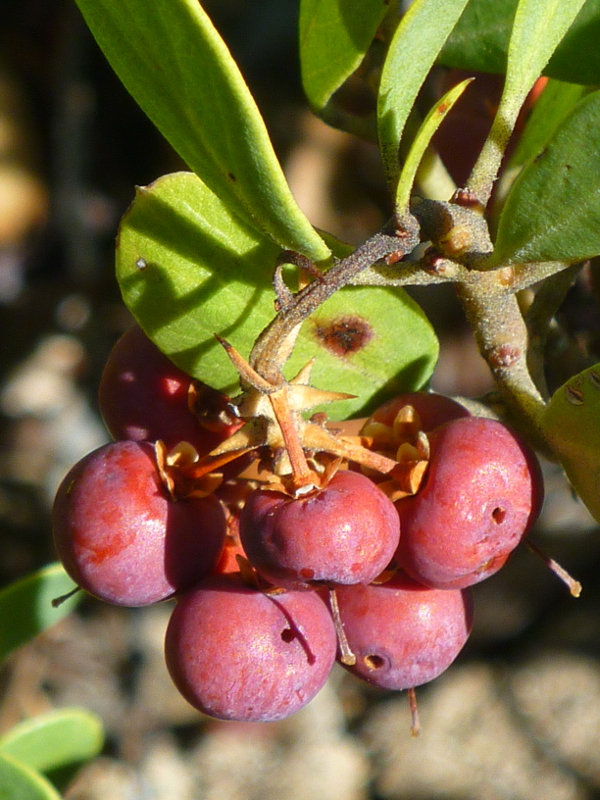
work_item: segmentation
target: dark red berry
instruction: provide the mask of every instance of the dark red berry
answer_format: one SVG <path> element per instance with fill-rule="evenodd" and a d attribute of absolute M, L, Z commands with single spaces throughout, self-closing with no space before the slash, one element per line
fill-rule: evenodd
<path fill-rule="evenodd" d="M 298 498 L 292 498 L 280 492 L 260 488 L 249 497 L 240 517 L 240 539 L 250 563 L 273 584 L 289 587 L 300 587 L 315 581 L 339 584 L 369 583 L 387 567 L 397 546 L 400 534 L 398 515 L 393 504 L 375 484 L 363 475 L 348 471 L 337 472 L 326 487 Z"/>
<path fill-rule="evenodd" d="M 272 721 L 285 718 L 306 705 L 325 683 L 335 659 L 336 634 L 328 609 L 316 592 L 290 591 L 274 595 L 265 594 L 244 584 L 238 574 L 210 577 L 181 597 L 170 619 L 165 642 L 166 663 L 175 685 L 191 705 L 203 712 L 219 719 L 245 721 Z"/>
<path fill-rule="evenodd" d="M 201 456 L 210 451 L 241 426 L 242 422 L 231 416 L 227 409 L 227 399 L 219 393 L 197 382 L 175 365 L 145 334 L 138 325 L 134 325 L 117 341 L 107 360 L 99 387 L 99 407 L 108 431 L 115 440 L 163 441 L 169 450 L 182 441 L 191 443 Z"/>
<path fill-rule="evenodd" d="M 221 555 L 225 543 L 226 523 L 223 507 L 214 496 L 173 501 L 168 495 L 158 473 L 153 445 L 146 442 L 125 441 L 106 445 L 89 454 L 71 469 L 58 490 L 52 512 L 54 539 L 57 553 L 70 577 L 86 591 L 108 602 L 128 606 L 142 606 L 162 600 L 191 585 L 211 572 Z"/>
<path fill-rule="evenodd" d="M 341 619 L 349 647 L 356 658 L 356 665 L 345 667 L 355 675 L 381 688 L 396 690 L 409 689 L 430 681 L 442 673 L 455 659 L 467 640 L 471 629 L 473 613 L 472 597 L 469 590 L 440 590 L 429 588 L 417 583 L 401 572 L 381 585 L 340 587 L 336 589 Z"/>
<path fill-rule="evenodd" d="M 396 503 L 403 532 L 396 556 L 397 563 L 418 581 L 440 588 L 459 588 L 476 583 L 495 573 L 504 563 L 534 522 L 540 510 L 543 492 L 540 469 L 534 454 L 508 428 L 494 420 L 471 417 L 449 422 L 429 434 L 431 456 L 425 479 L 415 496 L 403 498 Z"/>

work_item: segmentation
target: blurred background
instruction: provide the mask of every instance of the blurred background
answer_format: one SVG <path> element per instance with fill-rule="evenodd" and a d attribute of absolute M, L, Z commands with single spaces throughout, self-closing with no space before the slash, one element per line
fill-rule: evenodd
<path fill-rule="evenodd" d="M 578 600 L 523 545 L 500 573 L 476 588 L 476 617 L 472 638 L 454 666 L 433 684 L 418 690 L 422 735 L 411 739 L 407 697 L 366 687 L 339 669 L 309 707 L 285 722 L 257 725 L 214 722 L 189 708 L 172 686 L 163 663 L 162 644 L 170 604 L 139 610 L 117 609 L 88 598 L 72 616 L 12 655 L 0 668 L 0 734 L 19 720 L 54 707 L 75 704 L 97 711 L 106 725 L 107 741 L 102 756 L 81 770 L 65 795 L 71 800 L 433 800 L 592 800 L 600 795 L 600 537 L 596 524 L 573 496 L 559 468 L 545 463 L 547 499 L 533 539 L 584 584 Z M 0 22 L 0 586 L 54 560 L 48 514 L 55 489 L 73 462 L 108 439 L 97 411 L 96 391 L 102 366 L 113 343 L 132 321 L 120 298 L 112 267 L 117 223 L 133 197 L 135 187 L 184 166 L 119 85 L 70 0 L 3 0 Z M 377 230 L 390 213 L 376 148 L 319 123 L 308 111 L 299 82 L 296 36 L 297 0 L 206 0 L 205 7 L 232 50 L 261 108 L 297 200 L 313 223 L 354 244 Z M 488 370 L 478 355 L 450 289 L 432 288 L 414 294 L 437 329 L 443 348 L 432 386 L 443 393 L 477 395 L 491 388 Z M 567 375 L 596 359 L 600 323 L 593 267 L 583 271 L 558 315 L 552 340 L 558 373 Z"/>

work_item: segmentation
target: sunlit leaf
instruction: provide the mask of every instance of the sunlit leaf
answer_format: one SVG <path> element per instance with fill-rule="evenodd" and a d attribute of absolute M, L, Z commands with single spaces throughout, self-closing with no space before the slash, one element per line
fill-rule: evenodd
<path fill-rule="evenodd" d="M 305 91 L 312 106 L 318 110 L 323 108 L 331 96 L 358 67 L 374 37 L 379 25 L 389 8 L 389 0 L 363 0 L 359 3 L 354 0 L 302 0 L 300 6 L 299 32 L 300 36 L 300 56 L 302 80 Z"/>
<path fill-rule="evenodd" d="M 4 800 L 61 800 L 57 791 L 44 777 L 31 768 L 8 755 L 0 754 L 0 797 Z"/>
<path fill-rule="evenodd" d="M 399 170 L 398 147 L 407 119 L 420 89 L 443 45 L 454 26 L 466 4 L 467 0 L 414 0 L 398 27 L 390 45 L 382 73 L 378 101 L 378 131 L 381 153 L 390 187 L 395 190 Z"/>
<path fill-rule="evenodd" d="M 70 613 L 81 598 L 79 594 L 72 596 L 56 607 L 52 606 L 52 601 L 69 593 L 75 586 L 60 564 L 52 564 L 11 584 L 0 591 L 0 618 L 3 622 L 0 626 L 0 658 L 4 658 L 14 649 L 25 643 Z"/>
<path fill-rule="evenodd" d="M 505 81 L 500 103 L 489 134 L 471 174 L 467 186 L 485 205 L 489 198 L 507 145 L 526 97 L 575 18 L 585 0 L 520 0 L 515 13 L 509 42 Z"/>
<path fill-rule="evenodd" d="M 33 769 L 45 772 L 93 758 L 101 751 L 104 739 L 102 723 L 96 715 L 84 709 L 72 708 L 63 708 L 44 713 L 16 724 L 0 738 L 0 754 L 12 756 Z"/>
<path fill-rule="evenodd" d="M 519 167 L 524 165 L 538 154 L 549 140 L 558 126 L 580 100 L 589 92 L 588 88 L 579 84 L 568 83 L 550 79 L 536 101 L 526 126 L 517 143 L 515 148 L 510 157 L 509 168 Z"/>
<path fill-rule="evenodd" d="M 190 0 L 77 0 L 87 23 L 114 70 L 130 93 L 188 165 L 235 213 L 249 220 L 283 246 L 299 250 L 316 261 L 329 258 L 328 250 L 295 203 L 274 152 L 261 115 L 230 53 L 198 1 Z"/>
<path fill-rule="evenodd" d="M 506 68 L 510 31 L 518 0 L 470 0 L 456 27 L 449 38 L 440 55 L 439 62 L 445 65 L 477 71 L 504 73 Z M 544 70 L 544 74 L 566 82 L 593 84 L 600 82 L 600 49 L 598 45 L 598 34 L 600 27 L 600 0 L 586 0 L 570 29 L 558 47 Z"/>
<path fill-rule="evenodd" d="M 596 365 L 575 376 L 556 391 L 549 404 L 542 419 L 543 430 L 558 456 L 572 485 L 595 519 L 600 523 L 600 365 Z"/>
<path fill-rule="evenodd" d="M 183 369 L 221 391 L 238 392 L 237 374 L 214 336 L 216 332 L 247 357 L 258 335 L 274 317 L 274 294 L 271 283 L 278 247 L 233 215 L 192 173 L 178 173 L 161 178 L 149 188 L 139 191 L 135 202 L 122 221 L 117 254 L 117 273 L 125 301 L 147 334 Z M 315 386 L 358 394 L 358 398 L 332 410 L 334 414 L 347 416 L 364 407 L 372 398 L 404 388 L 420 386 L 427 381 L 437 357 L 437 342 L 430 326 L 418 307 L 401 290 L 371 289 L 346 289 L 336 294 L 307 321 L 285 372 L 291 378 L 313 355 L 317 358 L 314 370 Z M 342 352 L 353 335 L 351 326 L 357 315 L 369 324 L 368 343 L 356 353 Z M 331 328 L 318 327 L 320 319 L 338 323 Z"/>
<path fill-rule="evenodd" d="M 521 172 L 508 195 L 500 220 L 494 255 L 494 263 L 512 263 L 557 260 L 571 262 L 583 260 L 600 253 L 600 185 L 597 178 L 600 173 L 600 92 L 595 92 L 582 99 L 557 128 L 553 137 Z"/>
<path fill-rule="evenodd" d="M 461 96 L 472 79 L 466 79 L 451 89 L 441 98 L 429 112 L 416 135 L 401 171 L 396 191 L 396 208 L 399 215 L 408 211 L 409 202 L 416 174 L 425 152 L 433 136 L 451 109 Z"/>

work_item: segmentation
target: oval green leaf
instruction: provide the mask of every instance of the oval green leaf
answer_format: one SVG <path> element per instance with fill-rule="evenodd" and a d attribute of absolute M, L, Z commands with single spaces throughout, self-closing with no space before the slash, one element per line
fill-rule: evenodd
<path fill-rule="evenodd" d="M 303 86 L 310 103 L 315 110 L 321 110 L 327 103 L 331 96 L 356 69 L 361 62 L 377 31 L 378 27 L 389 8 L 389 0 L 364 0 L 359 5 L 353 0 L 301 0 L 299 24 L 300 61 Z"/>
<path fill-rule="evenodd" d="M 72 708 L 54 710 L 23 721 L 15 725 L 0 738 L 0 754 L 11 756 L 35 770 L 46 772 L 94 758 L 102 749 L 104 738 L 102 723 L 96 715 L 84 709 Z"/>
<path fill-rule="evenodd" d="M 414 0 L 402 19 L 390 44 L 381 77 L 378 100 L 378 134 L 381 153 L 389 185 L 395 194 L 399 170 L 398 148 L 407 119 L 420 89 L 442 47 L 465 7 L 467 0 Z"/>
<path fill-rule="evenodd" d="M 56 562 L 11 584 L 0 591 L 0 617 L 3 622 L 0 628 L 0 658 L 4 658 L 14 649 L 25 643 L 70 613 L 81 599 L 83 593 L 76 593 L 54 608 L 52 601 L 67 594 L 76 588 L 73 582 L 67 575 L 61 565 Z"/>
<path fill-rule="evenodd" d="M 213 334 L 218 334 L 247 357 L 258 335 L 274 317 L 274 294 L 271 282 L 279 247 L 234 215 L 193 173 L 177 173 L 161 178 L 150 187 L 141 190 L 121 225 L 117 253 L 117 273 L 125 302 L 149 337 L 182 368 L 195 377 L 228 394 L 237 393 L 239 386 L 236 372 Z M 437 359 L 437 340 L 422 312 L 403 291 L 383 289 L 348 289 L 334 295 L 305 325 L 285 372 L 291 378 L 310 358 L 315 357 L 314 380 L 319 388 L 357 393 L 358 399 L 331 408 L 331 416 L 348 416 L 366 407 L 372 398 L 425 384 Z M 355 353 L 348 343 L 353 335 L 350 321 L 358 312 L 372 328 Z M 337 327 L 315 326 L 322 315 L 337 322 Z"/>
<path fill-rule="evenodd" d="M 506 69 L 508 49 L 512 24 L 518 0 L 471 0 L 440 54 L 439 61 L 443 65 L 477 71 L 504 73 Z M 591 85 L 600 82 L 600 50 L 598 46 L 598 31 L 600 24 L 600 0 L 586 0 L 568 32 L 555 51 L 545 69 L 544 74 L 562 81 Z"/>
<path fill-rule="evenodd" d="M 5 754 L 0 754 L 0 797 L 4 800 L 61 800 L 60 796 L 56 790 L 44 777 L 34 770 L 10 756 Z"/>
<path fill-rule="evenodd" d="M 560 461 L 573 487 L 596 521 L 600 522 L 600 365 L 596 365 L 573 377 L 556 391 L 549 403 L 542 419 L 543 430 Z"/>
<path fill-rule="evenodd" d="M 90 29 L 114 70 L 130 93 L 191 169 L 237 214 L 252 222 L 282 246 L 298 250 L 316 261 L 326 260 L 331 253 L 295 203 L 273 149 L 261 115 L 237 66 L 223 41 L 197 0 L 88 0 L 78 0 L 79 7 Z"/>
<path fill-rule="evenodd" d="M 600 187 L 598 181 L 600 170 L 600 92 L 596 91 L 582 99 L 556 129 L 553 137 L 519 174 L 507 197 L 500 219 L 493 259 L 494 263 L 521 263 L 545 261 L 562 261 L 575 263 L 600 253 Z"/>

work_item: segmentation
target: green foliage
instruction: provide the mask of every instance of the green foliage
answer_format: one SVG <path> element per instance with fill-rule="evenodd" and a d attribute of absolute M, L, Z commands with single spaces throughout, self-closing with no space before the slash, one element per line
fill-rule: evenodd
<path fill-rule="evenodd" d="M 519 0 L 471 0 L 440 54 L 439 62 L 444 65 L 486 72 L 505 73 L 511 26 Z M 544 70 L 544 74 L 564 81 L 589 85 L 600 82 L 600 51 L 597 45 L 600 26 L 600 0 L 586 0 L 570 29 L 557 48 Z M 547 23 L 552 21 L 552 8 L 543 14 L 545 19 L 538 31 L 531 31 L 532 35 L 545 36 Z M 545 9 L 548 4 L 540 3 Z"/>
<path fill-rule="evenodd" d="M 600 460 L 598 456 L 600 449 L 600 365 L 596 365 L 576 375 L 557 390 L 551 399 L 542 420 L 545 434 L 558 455 L 572 485 L 596 520 L 600 523 Z"/>
<path fill-rule="evenodd" d="M 371 43 L 379 25 L 389 8 L 389 0 L 365 0 L 358 4 L 353 0 L 302 0 L 300 6 L 299 31 L 300 55 L 303 86 L 309 101 L 316 110 L 322 109 L 327 103 L 331 96 L 358 67 Z"/>
<path fill-rule="evenodd" d="M 104 742 L 104 736 L 101 723 L 97 716 L 86 710 L 75 708 L 55 709 L 23 721 L 14 726 L 0 738 L 0 755 L 10 756 L 30 768 L 46 773 L 70 765 L 85 761 L 98 755 Z"/>
<path fill-rule="evenodd" d="M 275 155 L 262 118 L 233 58 L 197 0 L 94 0 L 78 0 L 78 4 L 93 34 L 117 74 L 131 94 L 188 165 L 227 206 L 229 210 L 266 233 L 282 247 L 296 249 L 316 261 L 327 260 L 330 252 L 295 203 Z"/>
<path fill-rule="evenodd" d="M 418 131 L 403 165 L 396 190 L 396 208 L 398 215 L 408 211 L 416 174 L 424 154 L 438 128 L 461 96 L 472 79 L 468 79 L 463 81 L 446 93 L 430 111 Z"/>
<path fill-rule="evenodd" d="M 378 101 L 378 132 L 381 154 L 390 188 L 395 193 L 399 170 L 398 148 L 405 125 L 419 91 L 425 79 L 437 57 L 444 42 L 450 33 L 466 4 L 467 0 L 415 0 L 399 24 L 390 45 L 381 76 Z"/>
<path fill-rule="evenodd" d="M 571 111 L 578 101 L 582 99 L 590 90 L 584 86 L 550 79 L 536 101 L 524 131 L 521 135 L 511 156 L 508 168 L 512 170 L 521 167 L 538 155 L 553 134 L 556 128 Z"/>
<path fill-rule="evenodd" d="M 57 622 L 71 612 L 80 600 L 79 594 L 72 596 L 54 608 L 51 600 L 69 593 L 75 586 L 60 564 L 56 563 L 32 573 L 17 582 L 11 584 L 0 591 L 0 618 L 11 623 L 0 626 L 0 658 L 4 658 L 12 651 Z"/>
<path fill-rule="evenodd" d="M 494 263 L 513 263 L 557 260 L 575 262 L 589 258 L 600 253 L 600 191 L 598 187 L 598 176 L 600 172 L 600 92 L 593 92 L 579 102 L 556 129 L 553 136 L 521 172 L 508 195 L 500 220 L 494 256 Z"/>
<path fill-rule="evenodd" d="M 60 796 L 52 784 L 38 772 L 9 755 L 0 753 L 0 796 L 4 800 L 60 800 Z"/>
<path fill-rule="evenodd" d="M 246 357 L 258 335 L 274 316 L 274 294 L 270 283 L 279 248 L 268 238 L 239 219 L 193 173 L 178 173 L 162 177 L 149 188 L 141 189 L 121 225 L 117 255 L 117 273 L 126 303 L 151 339 L 183 369 L 221 391 L 238 393 L 237 373 L 213 335 L 219 333 Z M 286 370 L 290 378 L 312 357 L 317 357 L 313 375 L 318 388 L 354 392 L 359 399 L 327 408 L 330 414 L 347 416 L 364 407 L 386 387 L 388 391 L 426 383 L 437 357 L 437 341 L 421 310 L 400 290 L 347 289 L 335 295 L 305 325 Z M 339 357 L 322 345 L 317 320 L 348 318 L 357 313 L 373 328 L 369 344 L 354 356 Z M 402 347 L 398 343 L 398 331 L 402 331 Z"/>
<path fill-rule="evenodd" d="M 530 90 L 571 25 L 585 0 L 520 0 L 515 15 L 509 43 L 505 86 L 499 112 L 499 116 L 507 109 L 515 107 L 517 113 Z"/>
<path fill-rule="evenodd" d="M 575 17 L 584 0 L 520 0 L 515 14 L 509 43 L 505 82 L 499 107 L 489 134 L 468 182 L 469 187 L 480 199 L 487 201 L 504 153 L 526 97 Z"/>

